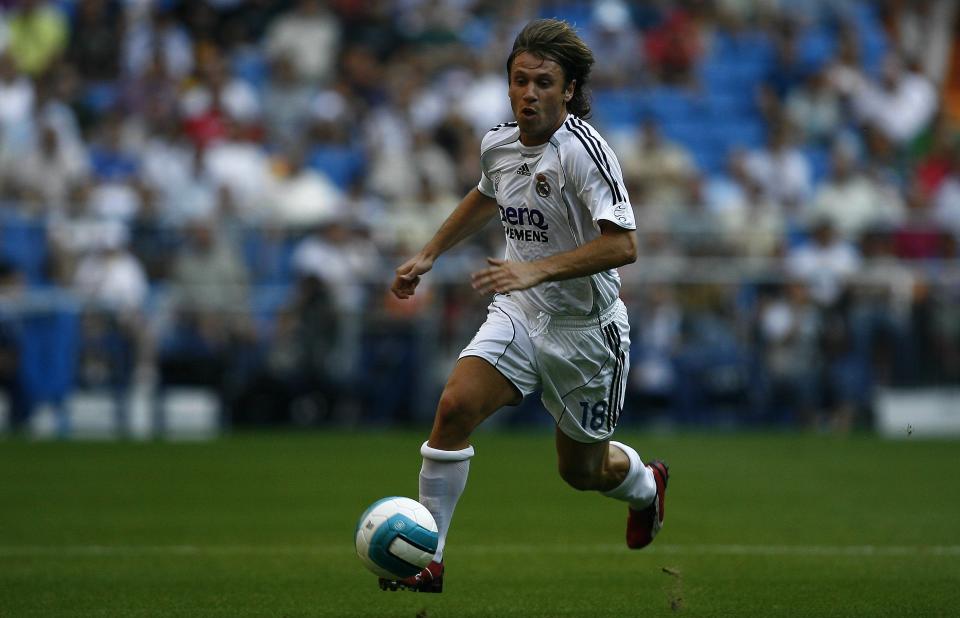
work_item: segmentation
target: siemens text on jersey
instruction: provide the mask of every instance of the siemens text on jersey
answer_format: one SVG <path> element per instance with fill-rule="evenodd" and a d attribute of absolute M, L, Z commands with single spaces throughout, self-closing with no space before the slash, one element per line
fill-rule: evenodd
<path fill-rule="evenodd" d="M 535 208 L 522 207 L 521 208 L 498 206 L 507 238 L 529 242 L 549 242 L 547 231 L 550 225 L 546 222 L 543 212 Z M 530 230 L 530 226 L 537 228 Z"/>

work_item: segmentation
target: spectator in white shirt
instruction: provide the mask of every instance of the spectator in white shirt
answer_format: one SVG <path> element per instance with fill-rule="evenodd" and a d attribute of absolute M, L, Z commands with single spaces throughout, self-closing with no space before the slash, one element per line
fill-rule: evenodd
<path fill-rule="evenodd" d="M 39 213 L 56 217 L 64 215 L 75 192 L 86 180 L 90 171 L 87 159 L 80 153 L 64 147 L 61 143 L 59 133 L 51 126 L 44 126 L 41 131 L 39 142 L 26 156 L 16 162 L 14 181 L 19 185 L 21 197 L 29 207 Z"/>
<path fill-rule="evenodd" d="M 813 299 L 822 307 L 831 307 L 839 300 L 847 285 L 848 280 L 858 270 L 860 263 L 859 254 L 852 244 L 838 236 L 830 220 L 820 220 L 813 224 L 810 240 L 788 251 L 785 263 L 787 274 L 806 283 L 809 287 Z"/>
<path fill-rule="evenodd" d="M 278 17 L 270 26 L 265 36 L 265 47 L 268 58 L 273 59 L 284 55 L 291 59 L 298 75 L 301 79 L 315 83 L 326 84 L 332 77 L 341 37 L 341 26 L 337 17 L 326 9 L 326 3 L 318 0 L 298 0 L 295 10 Z"/>
<path fill-rule="evenodd" d="M 890 55 L 884 60 L 880 81 L 874 81 L 864 78 L 853 80 L 851 93 L 854 111 L 861 122 L 882 132 L 895 143 L 904 144 L 913 139 L 928 126 L 937 111 L 938 103 L 937 91 L 930 79 L 915 69 L 904 66 L 904 62 L 898 55 Z"/>
<path fill-rule="evenodd" d="M 204 164 L 206 173 L 217 188 L 222 188 L 228 191 L 238 210 L 238 214 L 244 219 L 257 220 L 262 214 L 262 200 L 270 192 L 273 181 L 269 158 L 260 145 L 244 136 L 240 126 L 233 122 L 228 122 L 227 127 L 228 135 L 226 139 L 217 141 L 204 152 Z"/>
<path fill-rule="evenodd" d="M 771 127 L 767 147 L 748 152 L 745 163 L 747 172 L 751 179 L 760 184 L 768 195 L 778 203 L 803 203 L 809 196 L 812 190 L 812 175 L 810 165 L 805 156 L 792 142 L 789 126 L 785 123 L 779 123 Z"/>
<path fill-rule="evenodd" d="M 902 220 L 904 212 L 903 202 L 896 188 L 887 186 L 878 179 L 859 169 L 853 153 L 841 145 L 836 145 L 832 153 L 832 166 L 830 176 L 819 186 L 813 199 L 812 212 L 813 218 L 828 218 L 833 224 L 839 233 L 848 239 L 855 240 L 868 228 L 882 226 L 891 226 Z"/>
<path fill-rule="evenodd" d="M 82 257 L 73 278 L 73 287 L 83 300 L 109 310 L 126 313 L 135 313 L 141 310 L 146 299 L 148 291 L 148 281 L 143 267 L 134 255 L 127 248 L 129 234 L 125 226 L 117 222 L 105 222 L 100 227 L 91 252 Z"/>
<path fill-rule="evenodd" d="M 819 71 L 811 73 L 801 85 L 788 94 L 785 103 L 786 113 L 790 121 L 799 130 L 805 142 L 826 143 L 837 134 L 843 121 L 840 98 L 835 90 L 830 87 L 826 72 Z"/>
<path fill-rule="evenodd" d="M 302 152 L 293 149 L 284 157 L 287 168 L 284 174 L 273 183 L 269 196 L 265 200 L 267 204 L 266 218 L 270 221 L 288 226 L 301 228 L 313 226 L 339 216 L 342 197 L 341 193 L 325 174 L 306 166 Z"/>
<path fill-rule="evenodd" d="M 0 56 L 0 166 L 6 166 L 9 170 L 9 165 L 32 147 L 35 129 L 32 112 L 35 98 L 35 91 L 31 80 L 17 71 L 9 54 L 3 52 Z"/>

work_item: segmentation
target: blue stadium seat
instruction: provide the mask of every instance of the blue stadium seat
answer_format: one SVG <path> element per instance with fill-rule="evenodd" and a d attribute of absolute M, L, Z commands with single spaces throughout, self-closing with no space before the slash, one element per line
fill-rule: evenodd
<path fill-rule="evenodd" d="M 834 55 L 836 47 L 836 38 L 834 34 L 825 28 L 811 28 L 804 32 L 800 37 L 798 44 L 798 53 L 802 63 L 811 69 L 817 69 L 826 63 Z"/>
<path fill-rule="evenodd" d="M 88 83 L 82 94 L 82 100 L 85 106 L 98 113 L 105 113 L 112 109 L 117 103 L 121 95 L 119 86 L 112 82 L 105 82 L 100 82 Z"/>
<path fill-rule="evenodd" d="M 231 65 L 231 71 L 232 75 L 247 82 L 257 90 L 262 90 L 266 84 L 269 73 L 269 68 L 268 63 L 263 54 L 251 51 L 243 53 L 235 53 L 232 58 Z"/>
<path fill-rule="evenodd" d="M 265 336 L 271 336 L 278 310 L 291 298 L 293 284 L 287 283 L 280 284 L 264 285 L 255 286 L 252 290 L 250 308 L 254 324 L 258 333 Z"/>
<path fill-rule="evenodd" d="M 669 139 L 679 142 L 690 149 L 700 149 L 712 147 L 714 143 L 710 135 L 710 124 L 696 120 L 695 117 L 691 117 L 683 122 L 665 122 L 660 124 L 661 132 Z"/>
<path fill-rule="evenodd" d="M 578 28 L 585 28 L 591 23 L 593 8 L 590 2 L 558 2 L 548 1 L 543 3 L 540 10 L 540 17 L 563 19 Z"/>
<path fill-rule="evenodd" d="M 882 60 L 888 51 L 887 39 L 883 24 L 873 3 L 865 2 L 854 2 L 847 7 L 846 16 L 853 25 L 860 43 L 860 51 L 862 66 L 869 75 L 876 75 L 879 71 Z"/>
<path fill-rule="evenodd" d="M 614 128 L 631 127 L 636 126 L 641 121 L 643 116 L 644 95 L 634 90 L 607 90 L 594 92 L 592 103 L 592 107 L 595 117 L 599 123 L 606 127 Z"/>
<path fill-rule="evenodd" d="M 725 147 L 714 140 L 705 140 L 702 146 L 696 147 L 691 147 L 691 152 L 699 170 L 706 175 L 714 175 L 724 172 L 726 164 L 728 150 Z"/>
<path fill-rule="evenodd" d="M 711 59 L 703 63 L 698 69 L 698 73 L 701 84 L 709 94 L 717 93 L 742 96 L 751 95 L 765 74 L 765 69 L 760 69 L 755 65 Z"/>
<path fill-rule="evenodd" d="M 756 60 L 766 60 L 772 57 L 772 49 L 769 37 L 761 31 L 751 30 L 734 34 L 726 31 L 719 31 L 715 33 L 710 50 L 710 55 L 717 58 L 723 58 L 733 60 L 741 59 Z"/>
<path fill-rule="evenodd" d="M 245 231 L 242 241 L 242 254 L 246 265 L 251 275 L 251 281 L 254 285 L 267 284 L 273 285 L 290 283 L 293 279 L 292 256 L 296 245 L 297 239 L 287 232 L 276 230 L 266 230 L 258 228 L 250 228 Z"/>
<path fill-rule="evenodd" d="M 30 408 L 43 403 L 60 406 L 75 386 L 77 360 L 79 348 L 79 312 L 74 308 L 57 308 L 50 310 L 27 313 L 22 321 L 23 335 L 20 369 Z"/>
<path fill-rule="evenodd" d="M 814 182 L 819 183 L 825 179 L 829 175 L 830 169 L 830 161 L 831 157 L 828 147 L 812 145 L 803 148 L 803 152 L 809 162 Z"/>
<path fill-rule="evenodd" d="M 366 160 L 362 150 L 356 147 L 329 145 L 319 145 L 308 154 L 308 164 L 311 168 L 323 172 L 336 184 L 345 191 L 363 172 L 366 165 Z"/>
<path fill-rule="evenodd" d="M 670 123 L 676 122 L 681 123 L 695 116 L 698 108 L 694 98 L 687 92 L 681 89 L 666 87 L 658 87 L 648 92 L 644 106 L 651 116 L 659 121 Z"/>
<path fill-rule="evenodd" d="M 481 52 L 489 43 L 492 37 L 495 27 L 490 18 L 477 16 L 476 15 L 469 19 L 462 29 L 457 33 L 459 40 L 471 49 Z"/>
<path fill-rule="evenodd" d="M 46 232 L 42 223 L 38 220 L 32 219 L 15 212 L 0 209 L 0 257 L 10 260 L 24 276 L 28 284 L 38 284 L 46 281 L 46 266 L 48 251 Z"/>
<path fill-rule="evenodd" d="M 711 132 L 716 141 L 728 149 L 732 147 L 757 148 L 763 146 L 766 140 L 766 129 L 763 123 L 755 117 L 746 117 L 742 119 L 735 119 L 723 122 L 717 122 L 711 127 Z"/>
<path fill-rule="evenodd" d="M 757 113 L 755 96 L 752 89 L 741 89 L 728 92 L 716 91 L 707 93 L 704 98 L 704 107 L 711 118 L 721 122 L 732 118 L 747 117 L 755 117 Z"/>

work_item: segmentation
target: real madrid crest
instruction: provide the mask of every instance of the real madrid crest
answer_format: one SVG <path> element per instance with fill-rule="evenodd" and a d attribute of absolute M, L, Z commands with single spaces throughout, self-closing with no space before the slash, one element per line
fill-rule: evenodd
<path fill-rule="evenodd" d="M 538 173 L 535 178 L 536 182 L 535 188 L 538 195 L 544 198 L 549 197 L 551 191 L 550 186 L 547 182 L 546 176 L 542 173 Z"/>

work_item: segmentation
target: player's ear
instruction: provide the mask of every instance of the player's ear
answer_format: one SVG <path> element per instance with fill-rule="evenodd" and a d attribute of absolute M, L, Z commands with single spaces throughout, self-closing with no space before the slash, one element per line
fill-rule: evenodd
<path fill-rule="evenodd" d="M 570 80 L 566 86 L 565 91 L 563 96 L 565 102 L 569 102 L 572 98 L 575 91 L 576 84 L 576 80 Z"/>

